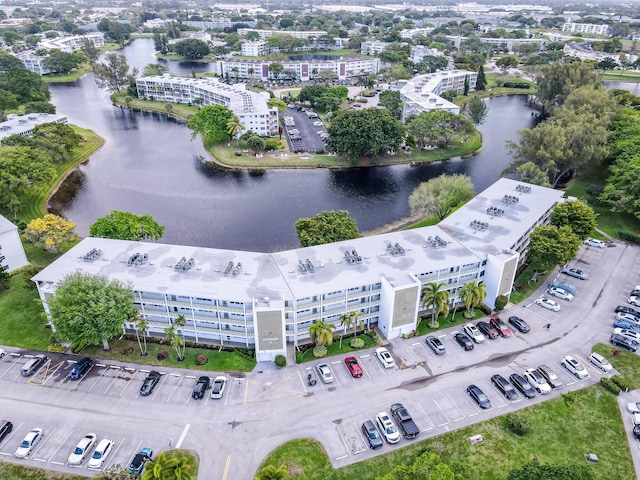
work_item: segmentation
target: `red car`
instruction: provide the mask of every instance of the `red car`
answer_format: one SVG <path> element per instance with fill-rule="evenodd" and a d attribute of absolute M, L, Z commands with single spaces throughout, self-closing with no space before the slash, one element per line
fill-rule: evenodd
<path fill-rule="evenodd" d="M 362 377 L 363 373 L 362 369 L 357 360 L 354 356 L 349 356 L 351 357 L 346 357 L 344 361 L 352 377 L 357 378 Z"/>
<path fill-rule="evenodd" d="M 505 337 L 509 337 L 513 334 L 510 329 L 505 322 L 498 317 L 492 317 L 490 320 L 490 325 L 494 327 L 498 332 L 500 336 Z"/>

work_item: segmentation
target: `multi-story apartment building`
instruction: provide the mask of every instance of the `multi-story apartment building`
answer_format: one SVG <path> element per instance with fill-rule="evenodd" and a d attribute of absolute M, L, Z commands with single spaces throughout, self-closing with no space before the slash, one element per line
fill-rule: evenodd
<path fill-rule="evenodd" d="M 340 316 L 355 312 L 368 329 L 374 325 L 382 335 L 391 338 L 411 332 L 423 312 L 421 307 L 422 287 L 429 282 L 445 283 L 452 304 L 458 304 L 460 287 L 472 281 L 485 283 L 487 290 L 486 304 L 493 306 L 497 296 L 510 294 L 518 265 L 523 262 L 532 229 L 548 222 L 553 207 L 564 200 L 560 191 L 502 178 L 438 225 L 269 254 L 208 248 L 92 238 L 86 238 L 34 277 L 45 312 L 49 313 L 48 301 L 58 284 L 69 272 L 80 271 L 130 283 L 135 293 L 135 305 L 149 324 L 151 334 L 159 335 L 182 314 L 188 322 L 182 330 L 188 339 L 256 348 L 257 360 L 271 360 L 286 351 L 286 346 L 309 342 L 309 326 L 321 319 L 335 325 L 337 333 L 345 329 L 340 324 Z M 124 323 L 123 329 L 134 329 L 134 323 Z"/>
<path fill-rule="evenodd" d="M 104 35 L 101 31 L 84 35 L 69 36 L 50 39 L 44 39 L 38 43 L 38 48 L 49 50 L 56 49 L 65 52 L 70 53 L 74 51 L 79 50 L 87 39 L 91 41 L 96 48 L 104 47 Z"/>
<path fill-rule="evenodd" d="M 605 24 L 576 23 L 564 23 L 561 31 L 568 32 L 576 32 L 594 34 L 605 35 L 609 35 L 609 26 Z"/>
<path fill-rule="evenodd" d="M 430 35 L 434 28 L 415 28 L 413 29 L 406 29 L 400 31 L 400 37 L 404 39 L 412 39 L 416 37 L 422 36 L 426 37 Z"/>
<path fill-rule="evenodd" d="M 288 35 L 295 38 L 306 39 L 316 39 L 322 36 L 326 36 L 329 32 L 320 30 L 308 31 L 282 30 L 264 30 L 249 28 L 240 28 L 236 31 L 241 37 L 245 37 L 250 32 L 257 32 L 261 41 L 273 36 L 284 35 Z"/>
<path fill-rule="evenodd" d="M 1 144 L 3 139 L 12 135 L 31 136 L 35 127 L 42 124 L 49 123 L 59 123 L 68 124 L 68 117 L 65 115 L 59 115 L 44 113 L 30 113 L 32 114 L 22 115 L 10 114 L 5 121 L 0 123 L 0 142 Z"/>
<path fill-rule="evenodd" d="M 287 61 L 276 62 L 283 66 L 283 72 L 289 72 L 297 81 L 307 81 L 323 77 L 327 72 L 333 78 L 343 80 L 365 74 L 377 74 L 379 70 L 379 59 L 371 57 L 359 57 L 357 58 L 338 58 L 331 60 Z M 250 60 L 226 60 L 219 63 L 219 71 L 225 78 L 238 79 L 254 78 L 263 81 L 275 79 L 275 75 L 268 69 L 272 61 Z"/>
<path fill-rule="evenodd" d="M 373 55 L 378 54 L 384 51 L 391 46 L 392 42 L 384 42 L 376 40 L 377 41 L 367 41 L 361 42 L 361 54 L 365 54 Z"/>
<path fill-rule="evenodd" d="M 246 90 L 244 85 L 230 85 L 220 82 L 215 78 L 205 77 L 197 78 L 177 77 L 168 75 L 137 78 L 136 83 L 138 97 L 160 101 L 180 103 L 188 103 L 200 98 L 204 105 L 223 105 L 233 112 L 240 120 L 246 130 L 250 130 L 262 136 L 267 136 L 278 132 L 278 112 L 276 107 L 270 108 L 267 103 L 270 95 L 265 92 L 258 93 Z"/>
<path fill-rule="evenodd" d="M 421 45 L 412 45 L 411 48 L 410 55 L 409 59 L 414 63 L 418 63 L 422 61 L 425 56 L 444 56 L 444 53 L 434 48 L 429 48 L 425 46 Z"/>
<path fill-rule="evenodd" d="M 259 40 L 255 41 L 249 41 L 242 43 L 241 47 L 241 51 L 242 55 L 247 56 L 252 56 L 256 57 L 259 56 L 263 56 L 269 53 L 269 48 L 264 40 Z"/>
<path fill-rule="evenodd" d="M 190 27 L 197 28 L 201 30 L 212 30 L 219 29 L 228 28 L 232 27 L 233 23 L 230 18 L 224 17 L 216 17 L 208 20 L 200 21 L 184 21 L 180 23 Z"/>
<path fill-rule="evenodd" d="M 401 99 L 403 103 L 402 116 L 402 121 L 406 122 L 409 117 L 413 115 L 417 115 L 423 112 L 435 110 L 445 110 L 454 113 L 459 113 L 459 107 L 453 103 L 446 100 L 440 96 L 444 92 L 452 90 L 462 94 L 464 90 L 465 80 L 467 80 L 469 85 L 470 90 L 474 90 L 477 79 L 477 73 L 463 70 L 451 70 L 449 71 L 441 71 L 430 74 L 416 76 L 408 82 L 400 89 Z"/>
<path fill-rule="evenodd" d="M 50 71 L 49 68 L 42 62 L 48 57 L 36 55 L 32 53 L 20 53 L 16 55 L 20 60 L 26 69 L 32 72 L 36 73 L 40 75 L 45 75 L 51 72 Z"/>
<path fill-rule="evenodd" d="M 593 50 L 590 43 L 571 43 L 565 45 L 563 49 L 565 55 L 579 58 L 582 60 L 590 60 L 598 62 L 608 59 L 612 59 L 619 64 L 621 63 L 621 54 L 616 54 Z M 625 56 L 627 62 L 632 63 L 638 59 L 638 55 L 628 53 L 623 55 Z"/>

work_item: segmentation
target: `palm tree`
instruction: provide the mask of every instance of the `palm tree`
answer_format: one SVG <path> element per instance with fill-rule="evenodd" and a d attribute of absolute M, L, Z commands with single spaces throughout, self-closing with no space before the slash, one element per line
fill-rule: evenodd
<path fill-rule="evenodd" d="M 173 473 L 175 480 L 192 480 L 194 476 L 190 473 L 191 467 L 189 463 L 188 458 L 182 457 L 177 463 L 170 474 Z"/>
<path fill-rule="evenodd" d="M 465 303 L 466 308 L 465 317 L 468 318 L 473 318 L 473 310 L 475 307 L 483 302 L 487 295 L 485 283 L 477 284 L 475 279 L 474 281 L 465 284 L 460 290 L 460 297 Z"/>
<path fill-rule="evenodd" d="M 309 329 L 309 334 L 312 340 L 317 344 L 313 351 L 321 356 L 324 350 L 326 354 L 326 345 L 331 345 L 333 341 L 333 329 L 335 329 L 335 325 L 322 320 L 312 323 Z"/>
<path fill-rule="evenodd" d="M 430 307 L 432 308 L 432 319 L 429 325 L 430 328 L 438 328 L 438 323 L 436 319 L 439 314 L 442 313 L 446 316 L 449 311 L 449 292 L 443 289 L 448 285 L 444 282 L 440 283 L 433 282 L 425 285 L 422 290 L 422 304 L 423 308 Z"/>
<path fill-rule="evenodd" d="M 254 67 L 249 67 L 247 70 L 248 76 L 251 77 L 252 77 L 255 72 L 255 71 Z"/>
<path fill-rule="evenodd" d="M 260 470 L 259 474 L 253 480 L 287 480 L 289 477 L 288 469 L 285 465 L 281 465 L 277 468 L 273 465 L 268 465 Z"/>
<path fill-rule="evenodd" d="M 149 460 L 141 480 L 193 480 L 193 476 L 191 472 L 191 466 L 187 457 L 178 458 L 175 454 L 171 456 L 166 452 L 162 452 L 153 460 Z"/>
<path fill-rule="evenodd" d="M 186 320 L 183 315 L 179 315 L 174 321 L 174 323 L 168 327 L 164 329 L 165 333 L 165 339 L 176 351 L 179 362 L 180 361 L 184 360 L 186 347 L 182 329 L 186 324 Z M 176 327 L 181 329 L 180 333 L 176 332 Z"/>
<path fill-rule="evenodd" d="M 239 146 L 239 139 L 245 126 L 241 124 L 239 118 L 235 115 L 233 115 L 226 125 L 227 127 L 227 133 L 231 138 L 236 137 L 237 139 L 237 146 Z"/>
<path fill-rule="evenodd" d="M 136 316 L 136 335 L 141 352 L 142 357 L 147 355 L 146 336 L 148 335 L 149 325 L 147 319 L 143 317 L 139 312 Z M 141 343 L 140 338 L 140 334 L 142 334 L 143 344 Z"/>

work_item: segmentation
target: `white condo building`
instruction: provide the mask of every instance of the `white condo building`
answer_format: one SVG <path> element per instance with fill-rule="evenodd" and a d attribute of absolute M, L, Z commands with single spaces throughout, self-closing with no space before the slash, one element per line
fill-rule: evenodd
<path fill-rule="evenodd" d="M 438 225 L 360 238 L 352 240 L 273 253 L 265 253 L 94 238 L 85 239 L 33 277 L 46 313 L 50 296 L 55 295 L 56 286 L 69 272 L 80 271 L 130 283 L 135 294 L 135 306 L 149 323 L 151 334 L 160 335 L 181 314 L 188 320 L 183 332 L 189 339 L 255 348 L 258 361 L 273 360 L 277 354 L 285 354 L 287 346 L 309 342 L 309 328 L 315 321 L 322 320 L 336 325 L 336 332 L 343 331 L 339 317 L 352 311 L 359 314 L 367 328 L 374 326 L 387 338 L 397 337 L 415 330 L 421 310 L 422 285 L 432 282 L 445 282 L 452 304 L 459 303 L 459 291 L 464 284 L 475 280 L 486 284 L 488 305 L 493 306 L 497 295 L 510 295 L 518 266 L 523 263 L 532 228 L 548 223 L 552 209 L 563 200 L 561 191 L 502 178 Z M 124 323 L 123 329 L 134 329 L 134 323 Z"/>
<path fill-rule="evenodd" d="M 38 43 L 38 49 L 44 49 L 48 50 L 57 49 L 67 53 L 71 53 L 81 48 L 86 40 L 90 40 L 96 48 L 104 47 L 104 34 L 101 32 L 96 32 L 94 33 L 89 33 L 85 35 L 80 35 L 54 38 L 52 39 L 44 39 Z"/>
<path fill-rule="evenodd" d="M 409 59 L 414 63 L 418 63 L 422 61 L 425 56 L 429 56 L 444 57 L 444 53 L 434 48 L 429 48 L 425 46 L 421 45 L 412 45 Z"/>
<path fill-rule="evenodd" d="M 269 48 L 264 40 L 258 40 L 256 41 L 249 41 L 242 43 L 241 48 L 241 52 L 243 56 L 251 56 L 255 57 L 260 56 L 264 56 L 269 52 Z"/>
<path fill-rule="evenodd" d="M 245 37 L 250 32 L 257 32 L 261 40 L 264 40 L 270 37 L 282 35 L 287 35 L 295 38 L 306 39 L 314 38 L 316 39 L 322 36 L 326 36 L 329 32 L 320 30 L 308 31 L 282 30 L 264 30 L 249 28 L 240 28 L 236 31 L 241 37 Z"/>
<path fill-rule="evenodd" d="M 5 121 L 0 123 L 0 145 L 3 139 L 12 135 L 31 136 L 35 127 L 47 123 L 57 123 L 68 124 L 68 117 L 65 115 L 60 115 L 44 113 L 33 113 L 25 115 L 10 114 Z"/>
<path fill-rule="evenodd" d="M 439 95 L 452 89 L 458 93 L 463 93 L 466 78 L 469 83 L 470 92 L 474 90 L 477 79 L 477 73 L 463 70 L 450 70 L 417 76 L 410 80 L 400 89 L 401 99 L 403 103 L 402 119 L 405 123 L 410 116 L 434 110 L 445 110 L 454 113 L 459 113 L 459 107 L 453 103 L 446 100 Z"/>
<path fill-rule="evenodd" d="M 605 24 L 576 23 L 564 23 L 561 31 L 568 32 L 576 32 L 594 34 L 605 35 L 609 35 L 609 26 Z"/>
<path fill-rule="evenodd" d="M 166 74 L 161 76 L 155 76 L 143 77 L 136 79 L 137 97 L 159 101 L 181 103 L 190 103 L 197 99 L 202 99 L 204 105 L 222 105 L 232 111 L 240 120 L 246 130 L 250 130 L 262 136 L 267 136 L 278 132 L 278 108 L 268 106 L 269 94 L 265 92 L 249 92 L 243 84 L 231 85 L 220 82 L 216 78 L 206 77 L 197 78 L 177 77 Z"/>

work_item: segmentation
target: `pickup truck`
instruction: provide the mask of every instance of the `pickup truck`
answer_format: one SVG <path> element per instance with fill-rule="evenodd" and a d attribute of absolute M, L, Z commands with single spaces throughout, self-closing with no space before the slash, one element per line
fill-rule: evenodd
<path fill-rule="evenodd" d="M 420 432 L 417 426 L 408 412 L 404 406 L 399 403 L 391 405 L 390 410 L 391 414 L 399 426 L 400 430 L 405 438 L 409 439 L 414 438 L 418 436 Z"/>

